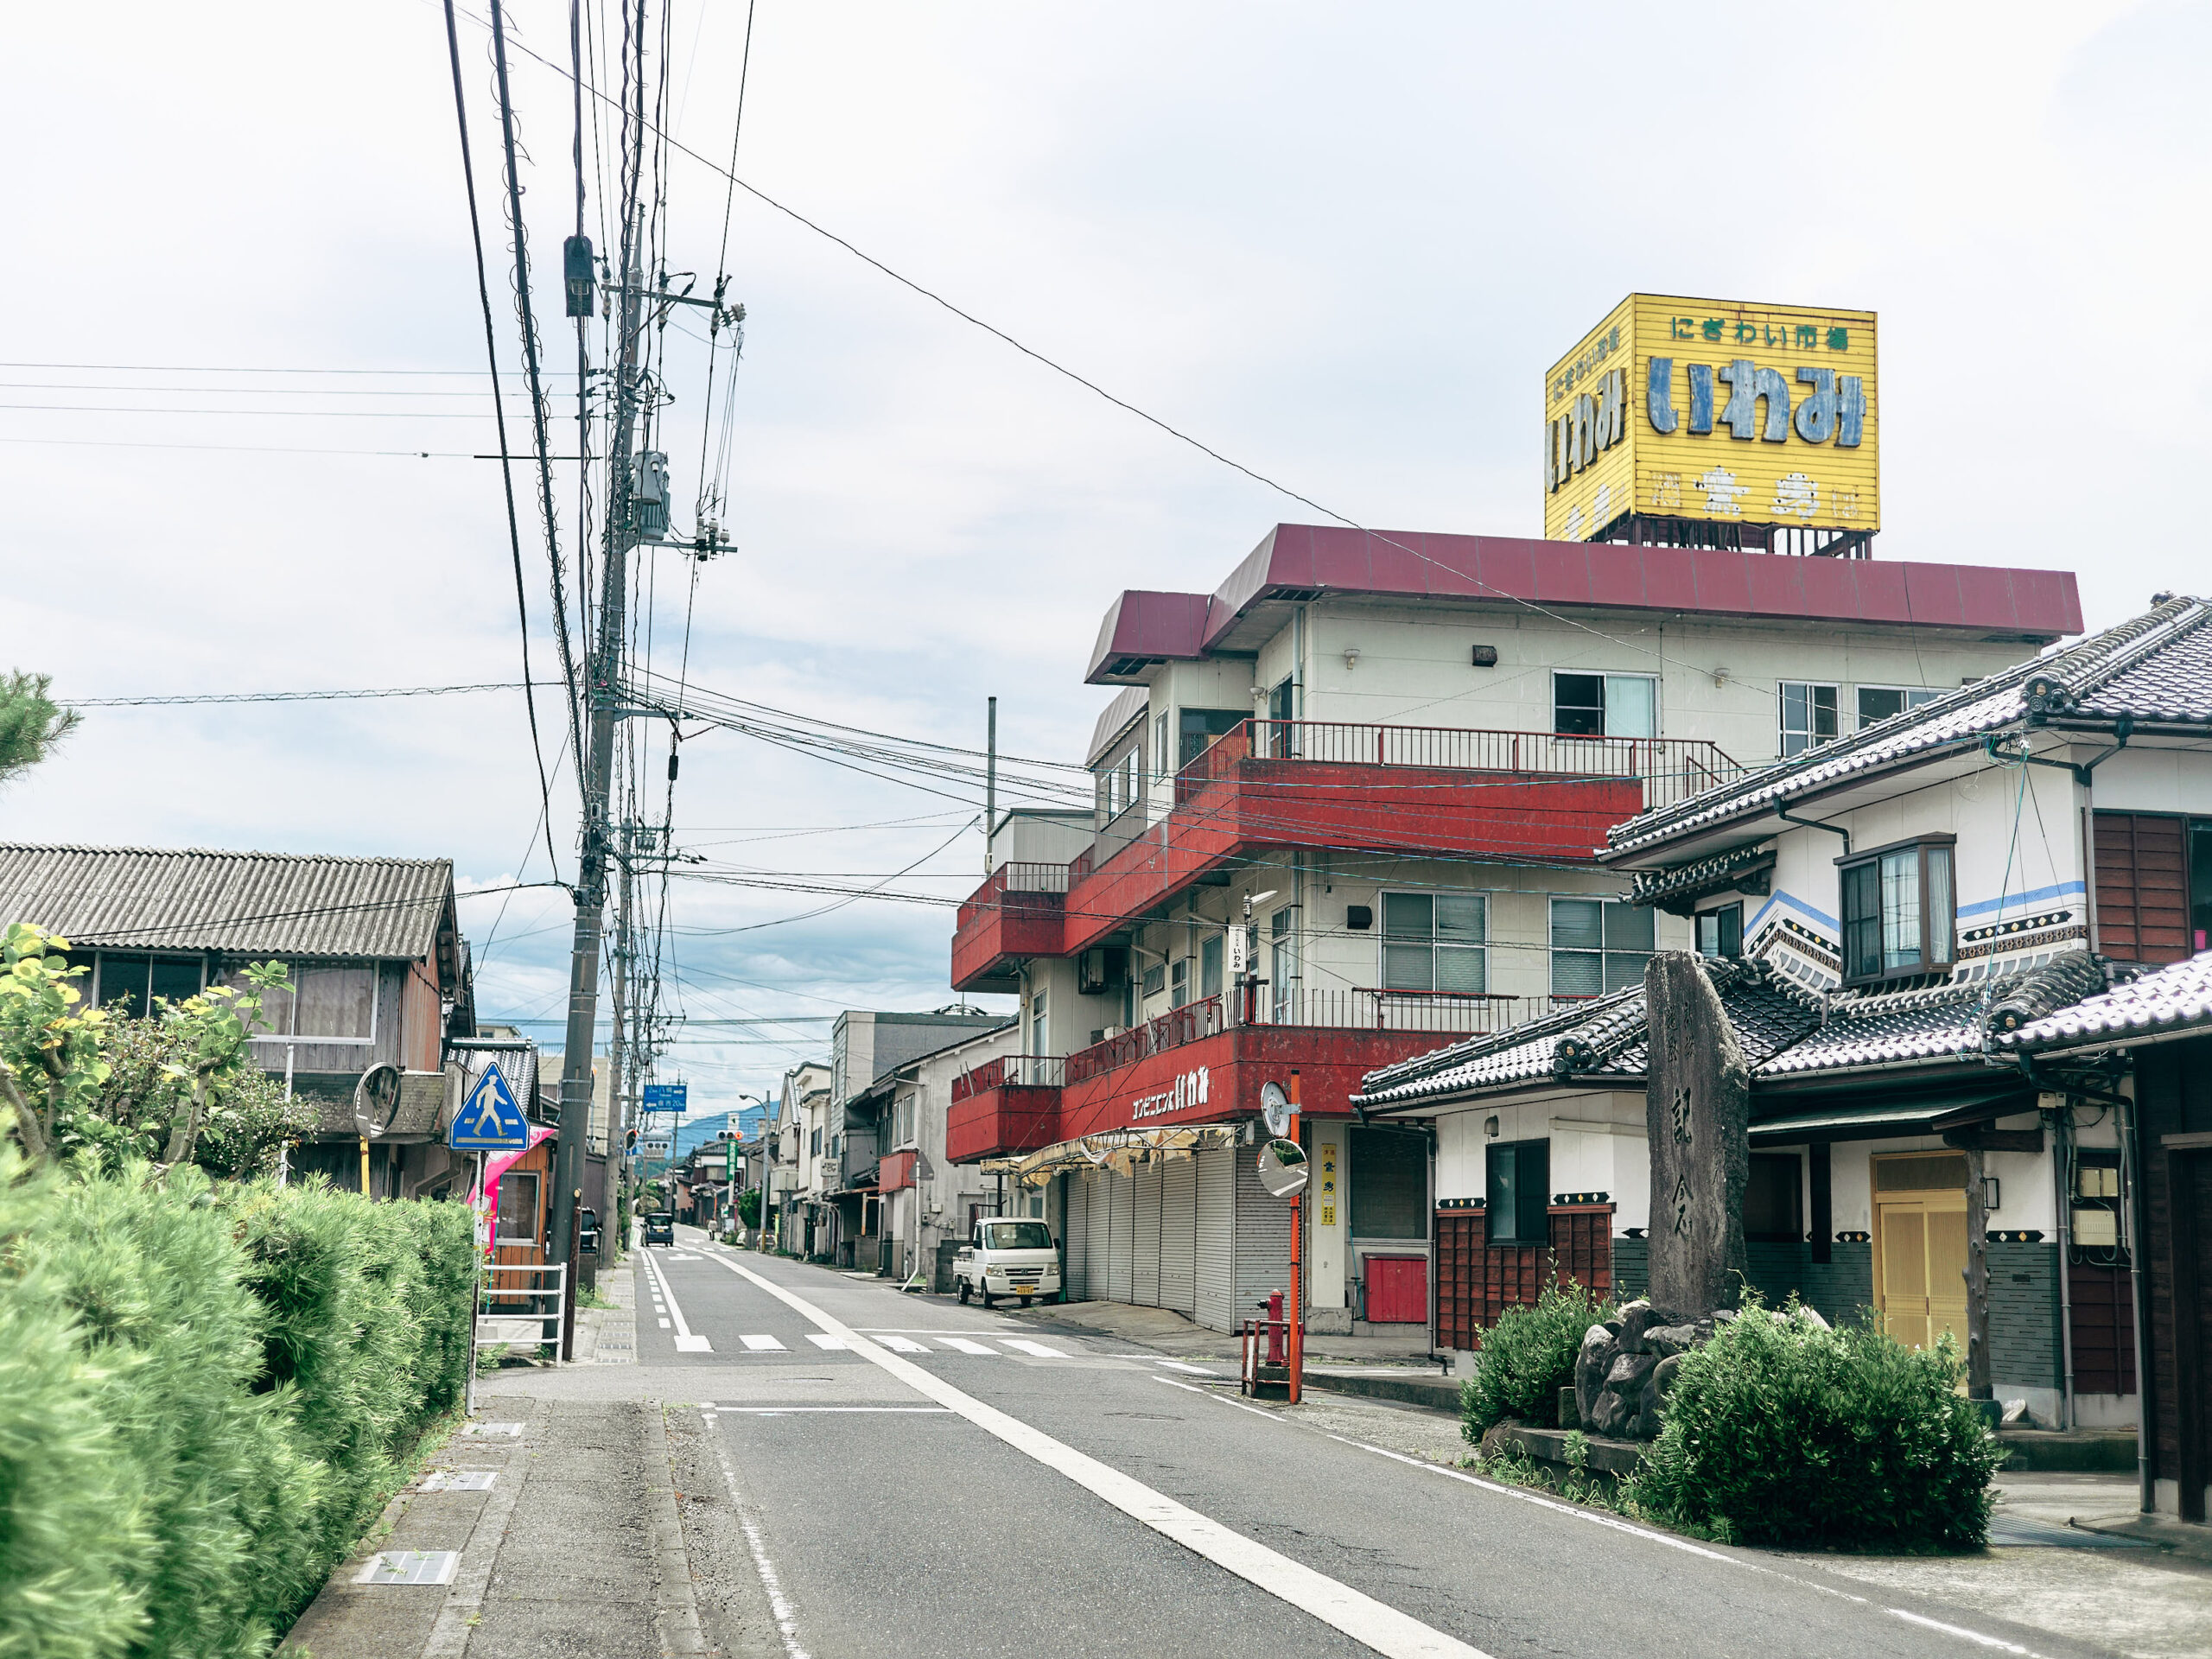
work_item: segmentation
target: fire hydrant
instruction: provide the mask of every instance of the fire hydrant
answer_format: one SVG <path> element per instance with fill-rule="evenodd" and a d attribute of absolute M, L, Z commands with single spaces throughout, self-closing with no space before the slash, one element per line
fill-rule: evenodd
<path fill-rule="evenodd" d="M 1281 1289 L 1272 1291 L 1266 1304 L 1268 1315 L 1268 1363 L 1279 1366 L 1287 1364 L 1287 1358 L 1285 1338 L 1287 1328 L 1284 1319 L 1284 1296 Z"/>

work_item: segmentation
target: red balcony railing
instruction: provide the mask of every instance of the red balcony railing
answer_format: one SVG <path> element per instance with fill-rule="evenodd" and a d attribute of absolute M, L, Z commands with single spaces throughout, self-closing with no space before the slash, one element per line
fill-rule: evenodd
<path fill-rule="evenodd" d="M 1643 783 L 1646 810 L 1673 803 L 1741 776 L 1746 769 L 1707 740 L 1624 738 L 1558 734 L 1264 719 L 1244 721 L 1222 736 L 1177 774 L 1176 800 L 1179 805 L 1202 785 L 1226 775 L 1236 763 L 1250 759 L 1459 770 L 1593 779 L 1634 779 Z"/>
<path fill-rule="evenodd" d="M 1574 998 L 1531 997 L 1488 994 L 1407 992 L 1376 988 L 1292 991 L 1273 999 L 1263 986 L 1255 1027 L 1408 1032 L 1455 1037 L 1491 1034 L 1549 1013 Z M 1065 1084 L 1071 1084 L 1217 1034 L 1236 1024 L 1234 998 L 1216 995 L 1186 1005 L 1066 1057 L 1062 1073 Z"/>
<path fill-rule="evenodd" d="M 950 1090 L 950 1101 L 956 1103 L 991 1090 L 1015 1087 L 1061 1087 L 1064 1083 L 1064 1057 L 1009 1054 L 997 1057 L 954 1077 Z"/>

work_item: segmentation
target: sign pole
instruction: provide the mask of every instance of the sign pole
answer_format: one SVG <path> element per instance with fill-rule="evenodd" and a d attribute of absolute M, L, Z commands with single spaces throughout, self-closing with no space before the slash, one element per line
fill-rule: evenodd
<path fill-rule="evenodd" d="M 1288 1357 L 1287 1402 L 1299 1404 L 1302 1395 L 1304 1286 L 1302 1268 L 1303 1191 L 1291 1198 L 1291 1262 L 1290 1351 Z M 1290 1071 L 1288 1091 L 1290 1111 L 1287 1139 L 1299 1141 L 1301 1135 L 1300 1074 L 1295 1068 Z"/>
<path fill-rule="evenodd" d="M 483 1268 L 486 1246 L 480 1231 L 487 1155 L 480 1150 L 475 1154 L 475 1182 L 471 1205 L 472 1282 L 469 1304 L 467 1365 L 465 1395 L 465 1416 L 473 1420 L 476 1410 L 476 1342 L 482 1298 Z"/>

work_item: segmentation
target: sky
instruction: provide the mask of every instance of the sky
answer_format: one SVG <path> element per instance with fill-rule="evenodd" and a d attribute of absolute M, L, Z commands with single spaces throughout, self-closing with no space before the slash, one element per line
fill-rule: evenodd
<path fill-rule="evenodd" d="M 1105 390 L 1351 519 L 1386 529 L 1540 535 L 1543 371 L 1630 290 L 1878 311 L 1885 508 L 1876 556 L 2076 569 L 2092 627 L 2139 610 L 2157 589 L 2208 590 L 2203 516 L 2212 342 L 2201 308 L 2212 138 L 2195 111 L 2212 45 L 2212 4 L 1743 5 L 902 4 L 677 0 L 668 22 L 667 131 L 727 164 L 743 83 L 735 172 L 752 188 Z M 442 11 L 422 0 L 368 7 L 111 5 L 95 35 L 66 7 L 15 18 L 0 112 L 12 168 L 0 455 L 8 665 L 46 672 L 67 698 L 513 683 L 522 677 L 512 563 L 496 454 Z M 1075 763 L 1109 691 L 1081 683 L 1101 613 L 1123 588 L 1212 588 L 1274 523 L 1315 517 L 912 291 L 826 237 L 677 153 L 667 169 L 670 268 L 728 276 L 749 315 L 734 391 L 724 558 L 648 562 L 657 669 L 690 631 L 685 674 L 712 691 L 872 730 L 980 748 L 991 695 L 1007 753 Z M 407 699 L 92 709 L 60 753 L 0 798 L 19 839 L 452 858 L 485 1018 L 555 1019 L 565 998 L 568 899 L 550 880 L 523 696 L 512 690 Z M 836 1009 L 946 1007 L 949 907 L 672 881 L 664 994 L 695 1021 L 775 1019 L 785 1025 L 685 1027 L 658 1071 L 719 1111 L 826 1048 Z M 726 731 L 686 732 L 674 839 L 712 864 L 828 884 L 964 895 L 982 868 L 977 809 Z M 541 336 L 573 368 L 556 276 L 572 198 L 569 86 L 520 48 L 566 62 L 567 5 L 517 0 L 512 68 Z M 460 8 L 462 66 L 506 387 L 518 385 L 484 13 Z M 705 346 L 671 334 L 666 429 L 680 524 L 700 487 Z M 552 673 L 546 554 L 519 471 L 534 672 Z M 577 791 L 563 770 L 550 795 L 557 874 L 574 875 Z M 540 701 L 550 765 L 563 742 L 557 709 Z"/>

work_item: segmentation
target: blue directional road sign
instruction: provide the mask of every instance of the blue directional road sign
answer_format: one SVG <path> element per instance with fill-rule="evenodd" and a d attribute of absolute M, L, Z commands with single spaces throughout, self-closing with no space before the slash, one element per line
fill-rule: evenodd
<path fill-rule="evenodd" d="M 470 1091 L 449 1132 L 448 1145 L 454 1149 L 473 1150 L 525 1149 L 529 1143 L 529 1122 L 496 1062 L 491 1062 Z"/>
<path fill-rule="evenodd" d="M 687 1109 L 688 1085 L 683 1083 L 645 1084 L 643 1090 L 642 1109 L 648 1112 L 673 1112 L 680 1115 Z"/>

